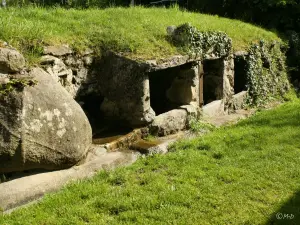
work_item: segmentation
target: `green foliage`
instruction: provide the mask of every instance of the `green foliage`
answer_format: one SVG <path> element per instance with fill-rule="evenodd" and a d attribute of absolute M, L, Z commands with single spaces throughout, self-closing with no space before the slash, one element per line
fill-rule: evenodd
<path fill-rule="evenodd" d="M 147 136 L 143 138 L 144 140 L 148 141 L 152 142 L 150 141 L 155 141 L 157 138 L 157 136 L 154 136 L 150 134 L 147 135 Z"/>
<path fill-rule="evenodd" d="M 291 88 L 283 97 L 284 100 L 287 101 L 296 101 L 298 97 L 296 92 L 295 89 Z"/>
<path fill-rule="evenodd" d="M 199 120 L 196 118 L 193 117 L 189 119 L 189 128 L 192 132 L 201 133 L 206 133 L 212 131 L 216 129 L 216 127 L 209 123 Z"/>
<path fill-rule="evenodd" d="M 290 47 L 288 51 L 288 57 L 289 73 L 291 77 L 292 81 L 298 80 L 299 82 L 300 60 L 300 32 L 298 33 L 294 31 L 289 31 L 287 33 L 289 41 L 289 45 Z"/>
<path fill-rule="evenodd" d="M 165 224 L 217 224 L 221 225 L 230 224 L 277 224 L 278 220 L 272 218 L 277 212 L 294 214 L 295 219 L 289 221 L 297 224 L 300 214 L 299 210 L 300 156 L 299 146 L 300 120 L 300 102 L 298 100 L 283 105 L 274 110 L 264 111 L 235 125 L 218 129 L 205 136 L 190 140 L 183 140 L 175 145 L 176 151 L 163 155 L 154 155 L 150 157 L 140 159 L 133 165 L 111 171 L 103 171 L 90 179 L 74 182 L 57 193 L 48 195 L 39 203 L 17 210 L 8 215 L 0 216 L 0 224 L 10 225 L 15 224 L 25 225 L 46 224 L 95 224 L 100 225 L 113 224 L 146 224 L 150 225 Z M 282 220 L 284 225 L 288 220 Z"/>
<path fill-rule="evenodd" d="M 25 6 L 32 5 L 45 7 L 46 6 L 59 6 L 69 8 L 86 8 L 93 7 L 102 8 L 114 6 L 129 6 L 130 0 L 7 0 L 7 5 L 10 6 Z"/>
<path fill-rule="evenodd" d="M 0 95 L 6 95 L 14 90 L 18 91 L 22 91 L 23 90 L 25 86 L 33 86 L 37 84 L 37 81 L 29 79 L 10 79 L 9 82 L 1 84 L 0 87 Z"/>
<path fill-rule="evenodd" d="M 196 55 L 196 57 L 205 58 L 206 54 L 212 52 L 218 57 L 223 57 L 228 56 L 232 48 L 232 40 L 224 33 L 215 31 L 201 32 L 195 27 L 187 23 L 176 28 L 172 36 L 172 40 L 175 45 L 181 48 L 190 55 Z"/>
<path fill-rule="evenodd" d="M 267 27 L 267 28 L 280 31 L 284 36 L 288 37 L 289 41 L 290 49 L 287 53 L 288 59 L 289 73 L 293 81 L 299 81 L 300 61 L 300 44 L 299 40 L 300 26 L 300 0 L 239 0 L 241 1 L 233 0 L 189 0 L 188 2 L 190 10 L 206 13 L 238 19 Z"/>
<path fill-rule="evenodd" d="M 246 58 L 247 62 L 247 73 L 248 85 L 247 83 L 249 94 L 248 103 L 251 105 L 261 106 L 265 104 L 269 101 L 277 97 L 283 97 L 289 88 L 289 83 L 286 71 L 285 60 L 285 52 L 281 49 L 283 48 L 282 44 L 274 42 L 272 43 L 261 41 L 259 45 L 253 45 L 249 50 L 249 54 Z"/>
<path fill-rule="evenodd" d="M 281 31 L 292 30 L 300 31 L 299 20 L 297 19 L 300 15 L 300 2 L 296 0 L 245 0 L 241 1 L 233 0 L 188 0 L 188 9 L 212 14 L 216 14 L 232 18 L 241 19 L 245 21 L 252 22 L 263 25 L 270 28 L 281 30 Z"/>

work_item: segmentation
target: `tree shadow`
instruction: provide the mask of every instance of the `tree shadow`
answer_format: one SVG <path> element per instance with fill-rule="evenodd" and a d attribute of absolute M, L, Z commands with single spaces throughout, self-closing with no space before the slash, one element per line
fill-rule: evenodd
<path fill-rule="evenodd" d="M 300 224 L 300 191 L 299 191 L 295 193 L 293 197 L 292 197 L 285 203 L 275 212 L 273 213 L 266 223 L 266 225 L 292 225 L 296 225 Z"/>

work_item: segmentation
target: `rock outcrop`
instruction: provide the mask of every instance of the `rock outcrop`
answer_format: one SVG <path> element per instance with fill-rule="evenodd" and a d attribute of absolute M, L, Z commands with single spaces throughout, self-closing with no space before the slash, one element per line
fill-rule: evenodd
<path fill-rule="evenodd" d="M 85 157 L 90 147 L 92 139 L 92 133 L 91 128 L 86 116 L 81 108 L 62 86 L 57 82 L 47 73 L 39 68 L 35 68 L 24 75 L 15 75 L 20 79 L 27 77 L 36 85 L 30 86 L 29 84 L 21 89 L 13 89 L 6 93 L 3 91 L 0 95 L 0 173 L 40 168 L 47 169 L 60 169 L 70 167 L 77 163 Z"/>
<path fill-rule="evenodd" d="M 12 48 L 0 48 L 0 73 L 4 74 L 9 73 L 14 73 L 18 72 L 24 68 L 25 66 L 25 60 L 24 58 L 19 52 Z"/>

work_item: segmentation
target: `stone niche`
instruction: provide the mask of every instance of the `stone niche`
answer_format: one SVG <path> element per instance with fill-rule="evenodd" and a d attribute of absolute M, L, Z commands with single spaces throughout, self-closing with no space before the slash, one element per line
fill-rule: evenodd
<path fill-rule="evenodd" d="M 203 73 L 204 71 L 203 80 L 203 104 L 205 105 L 217 100 L 221 100 L 223 97 L 223 92 L 224 86 L 223 88 L 224 78 L 223 74 L 224 72 L 224 64 L 222 59 L 216 59 L 214 60 L 204 60 L 203 63 Z"/>
<path fill-rule="evenodd" d="M 149 78 L 150 92 L 150 106 L 154 111 L 156 115 L 158 115 L 170 111 L 170 110 L 178 108 L 183 105 L 189 105 L 193 103 L 199 104 L 199 78 L 198 65 L 197 61 L 192 63 L 188 63 L 183 65 L 165 69 L 160 70 L 148 73 Z"/>
<path fill-rule="evenodd" d="M 232 102 L 232 107 L 234 110 L 238 110 L 243 108 L 247 97 L 247 77 L 248 63 L 246 59 L 249 53 L 241 51 L 240 52 L 236 52 L 234 55 L 234 94 Z"/>
<path fill-rule="evenodd" d="M 232 97 L 234 94 L 234 61 L 232 56 L 221 58 L 209 58 L 202 61 L 202 65 L 200 75 L 200 106 L 202 106 L 204 116 L 215 116 L 220 115 L 227 114 L 229 110 L 232 106 Z"/>

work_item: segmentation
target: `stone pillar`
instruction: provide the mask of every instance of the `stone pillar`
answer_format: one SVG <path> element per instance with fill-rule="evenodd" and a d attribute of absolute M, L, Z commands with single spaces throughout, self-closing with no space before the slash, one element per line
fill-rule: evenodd
<path fill-rule="evenodd" d="M 155 113 L 150 104 L 150 87 L 149 78 L 148 74 L 145 74 L 144 79 L 142 83 L 143 95 L 141 96 L 140 109 L 136 112 L 140 115 L 136 115 L 139 117 L 140 124 L 148 124 L 153 121 L 155 117 Z"/>
<path fill-rule="evenodd" d="M 223 64 L 224 62 L 223 79 L 223 93 L 224 111 L 225 113 L 229 113 L 228 112 L 232 107 L 232 103 L 234 92 L 234 60 L 233 55 L 229 55 L 228 57 L 224 58 Z"/>

